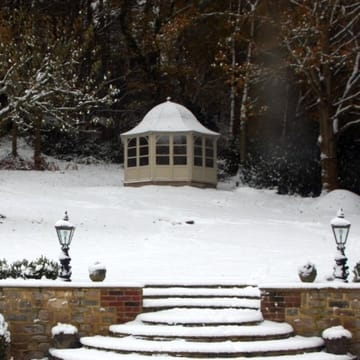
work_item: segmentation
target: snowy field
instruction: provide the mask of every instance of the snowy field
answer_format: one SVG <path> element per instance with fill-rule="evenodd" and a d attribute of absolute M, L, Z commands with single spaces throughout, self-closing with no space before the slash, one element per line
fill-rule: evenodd
<path fill-rule="evenodd" d="M 107 268 L 106 283 L 169 283 L 180 282 L 191 283 L 218 282 L 275 283 L 300 283 L 297 273 L 298 267 L 308 261 L 315 263 L 318 271 L 317 283 L 323 283 L 332 272 L 336 247 L 329 223 L 341 206 L 344 210 L 346 217 L 352 224 L 346 250 L 351 270 L 360 259 L 360 197 L 344 190 L 338 190 L 317 198 L 277 195 L 274 190 L 260 190 L 241 186 L 236 188 L 230 183 L 220 183 L 217 189 L 200 189 L 188 187 L 152 186 L 137 188 L 122 187 L 123 171 L 120 165 L 78 165 L 76 170 L 66 169 L 66 162 L 57 162 L 60 170 L 40 172 L 30 171 L 0 171 L 0 214 L 5 215 L 6 219 L 0 219 L 1 258 L 6 258 L 9 262 L 25 258 L 31 260 L 43 255 L 56 260 L 60 252 L 54 225 L 67 211 L 76 229 L 70 251 L 73 270 L 73 282 L 89 282 L 88 267 L 97 260 L 103 262 Z M 8 150 L 0 141 L 0 155 Z M 195 224 L 186 224 L 191 219 Z"/>

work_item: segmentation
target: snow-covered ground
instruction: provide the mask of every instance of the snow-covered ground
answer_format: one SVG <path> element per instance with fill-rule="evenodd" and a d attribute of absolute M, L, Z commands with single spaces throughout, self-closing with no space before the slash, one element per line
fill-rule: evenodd
<path fill-rule="evenodd" d="M 346 217 L 352 224 L 346 250 L 351 270 L 360 259 L 360 197 L 347 191 L 338 190 L 317 198 L 278 195 L 274 190 L 260 190 L 241 186 L 236 188 L 230 183 L 220 183 L 217 189 L 200 189 L 188 187 L 148 186 L 138 188 L 122 187 L 123 171 L 120 165 L 78 165 L 76 170 L 66 169 L 66 162 L 58 162 L 60 171 L 0 171 L 0 214 L 7 216 L 0 221 L 1 256 L 10 262 L 25 258 L 32 260 L 42 255 L 54 259 L 58 258 L 60 250 L 54 226 L 67 210 L 76 230 L 70 250 L 73 270 L 72 282 L 89 282 L 88 266 L 99 260 L 107 266 L 106 283 L 198 282 L 299 283 L 297 268 L 310 260 L 316 265 L 318 272 L 317 283 L 322 283 L 332 271 L 336 246 L 329 223 L 341 206 L 344 210 Z M 0 157 L 8 151 L 7 144 L 0 140 Z M 195 224 L 186 224 L 187 220 L 193 220 Z"/>

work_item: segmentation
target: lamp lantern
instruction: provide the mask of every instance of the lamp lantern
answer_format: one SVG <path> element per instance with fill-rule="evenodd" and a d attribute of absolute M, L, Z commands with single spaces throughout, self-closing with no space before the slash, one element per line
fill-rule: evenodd
<path fill-rule="evenodd" d="M 337 254 L 335 258 L 335 263 L 334 270 L 333 274 L 334 278 L 342 281 L 347 282 L 347 278 L 349 274 L 348 270 L 348 266 L 346 265 L 347 259 L 345 255 L 345 247 L 350 229 L 351 223 L 347 220 L 345 218 L 343 209 L 339 209 L 336 217 L 331 220 L 331 225 L 337 247 Z"/>
<path fill-rule="evenodd" d="M 65 211 L 64 218 L 60 220 L 55 223 L 55 228 L 57 233 L 59 244 L 60 242 L 62 252 L 59 259 L 61 265 L 59 275 L 60 279 L 61 278 L 65 281 L 70 281 L 71 275 L 72 274 L 71 269 L 70 263 L 71 259 L 69 255 L 69 250 L 70 246 L 75 230 L 75 226 L 69 221 L 69 217 L 67 211 Z"/>

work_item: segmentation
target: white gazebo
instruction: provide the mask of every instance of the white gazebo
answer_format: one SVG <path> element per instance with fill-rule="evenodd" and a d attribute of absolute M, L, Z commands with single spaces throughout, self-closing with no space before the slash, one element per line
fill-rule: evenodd
<path fill-rule="evenodd" d="M 219 134 L 204 127 L 186 107 L 168 100 L 156 106 L 148 112 L 140 123 L 132 129 L 120 135 L 124 146 L 124 186 L 139 186 L 147 184 L 190 185 L 204 187 L 217 187 L 217 141 Z"/>

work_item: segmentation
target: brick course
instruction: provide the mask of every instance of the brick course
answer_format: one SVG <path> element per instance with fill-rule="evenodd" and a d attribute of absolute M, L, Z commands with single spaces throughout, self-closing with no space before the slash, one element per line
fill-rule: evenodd
<path fill-rule="evenodd" d="M 296 334 L 307 336 L 321 336 L 322 331 L 327 328 L 333 326 L 342 325 L 352 333 L 351 352 L 360 358 L 360 288 L 312 288 L 290 288 L 286 289 L 266 288 L 262 288 L 261 310 L 265 319 L 270 320 L 290 323 L 293 327 Z"/>
<path fill-rule="evenodd" d="M 9 325 L 11 333 L 11 353 L 15 360 L 26 360 L 45 357 L 49 348 L 52 344 L 51 333 L 51 328 L 59 322 L 72 324 L 77 327 L 80 336 L 85 336 L 97 334 L 107 335 L 109 325 L 133 320 L 142 310 L 142 288 L 86 287 L 80 288 L 67 286 L 67 287 L 50 288 L 34 287 L 0 287 L 0 311 L 4 316 Z"/>

